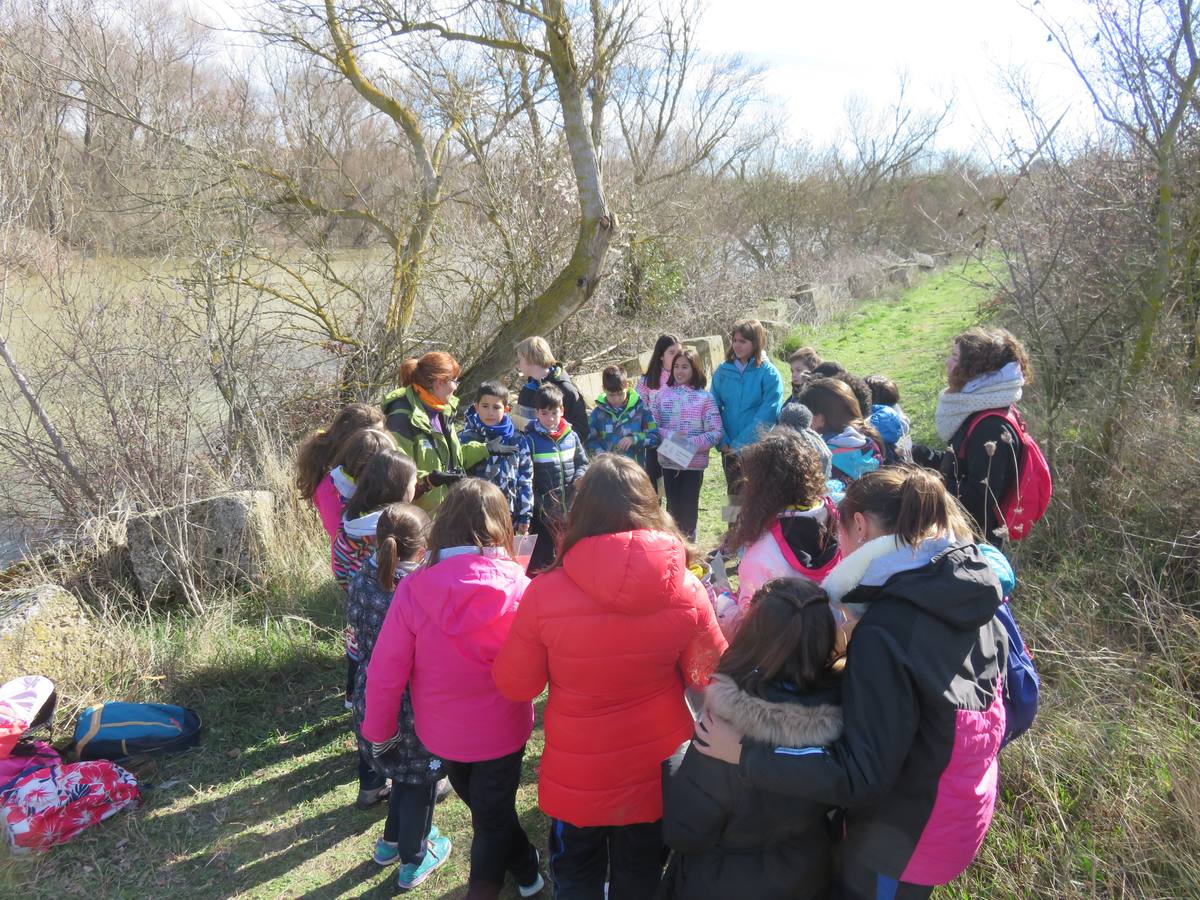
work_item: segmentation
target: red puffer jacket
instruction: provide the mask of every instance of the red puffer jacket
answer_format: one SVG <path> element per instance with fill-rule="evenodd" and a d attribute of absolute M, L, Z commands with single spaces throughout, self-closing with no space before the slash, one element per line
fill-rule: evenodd
<path fill-rule="evenodd" d="M 550 683 L 544 719 L 545 743 L 539 774 L 539 803 L 545 814 L 580 827 L 651 822 L 662 817 L 661 765 L 692 732 L 693 723 L 684 700 L 684 686 L 705 686 L 726 645 L 703 585 L 688 570 L 685 550 L 680 540 L 664 532 L 642 530 L 589 537 L 580 541 L 567 552 L 562 566 L 538 576 L 527 589 L 492 671 L 501 693 L 513 700 L 532 700 Z"/>

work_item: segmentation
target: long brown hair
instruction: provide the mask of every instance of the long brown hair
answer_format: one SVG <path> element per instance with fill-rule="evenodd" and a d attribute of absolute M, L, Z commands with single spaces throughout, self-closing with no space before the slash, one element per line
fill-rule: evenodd
<path fill-rule="evenodd" d="M 567 552 L 579 541 L 592 536 L 640 530 L 654 530 L 668 533 L 678 538 L 687 550 L 690 563 L 696 561 L 695 553 L 681 533 L 671 516 L 660 506 L 657 493 L 645 470 L 629 458 L 613 453 L 602 453 L 592 461 L 582 479 L 577 483 L 575 495 L 552 568 L 560 566 Z"/>
<path fill-rule="evenodd" d="M 670 347 L 677 345 L 682 346 L 681 341 L 675 334 L 665 333 L 659 336 L 653 348 L 650 361 L 644 373 L 644 378 L 649 389 L 657 390 L 661 382 L 662 366 L 662 357 Z"/>
<path fill-rule="evenodd" d="M 395 590 L 395 574 L 398 563 L 415 561 L 423 553 L 431 524 L 428 514 L 419 507 L 409 503 L 392 503 L 384 507 L 377 524 L 376 539 L 379 587 L 388 592 Z"/>
<path fill-rule="evenodd" d="M 461 367 L 451 354 L 441 351 L 430 351 L 418 358 L 410 358 L 403 361 L 399 374 L 401 384 L 405 387 L 416 384 L 428 391 L 432 391 L 435 382 L 441 378 L 457 378 L 461 371 Z"/>
<path fill-rule="evenodd" d="M 362 472 L 358 477 L 355 492 L 347 504 L 344 513 L 345 519 L 352 520 L 392 503 L 403 502 L 410 486 L 416 481 L 416 466 L 409 457 L 397 450 L 385 449 L 374 454 L 366 464 Z"/>
<path fill-rule="evenodd" d="M 778 515 L 790 506 L 809 508 L 819 502 L 825 492 L 826 484 L 821 460 L 811 445 L 790 428 L 773 431 L 741 452 L 741 466 L 745 481 L 740 512 L 725 545 L 736 548 L 750 544 L 771 527 Z"/>
<path fill-rule="evenodd" d="M 845 497 L 838 506 L 843 523 L 850 522 L 854 513 L 861 513 L 872 518 L 885 533 L 894 535 L 903 543 L 916 547 L 922 540 L 944 535 L 967 541 L 976 535 L 972 521 L 959 503 L 947 490 L 939 473 L 916 466 L 889 466 L 866 474 L 847 485 Z"/>
<path fill-rule="evenodd" d="M 885 445 L 877 429 L 861 416 L 861 405 L 850 386 L 839 377 L 824 377 L 810 380 L 797 398 L 814 413 L 822 415 L 824 419 L 823 432 L 827 434 L 833 432 L 840 432 L 849 426 L 871 439 L 881 451 Z"/>
<path fill-rule="evenodd" d="M 452 486 L 441 503 L 429 534 L 428 546 L 431 564 L 440 561 L 440 551 L 457 546 L 502 547 L 511 558 L 515 558 L 511 511 L 508 501 L 498 487 L 481 478 L 464 478 Z"/>
<path fill-rule="evenodd" d="M 975 378 L 997 370 L 1011 362 L 1018 363 L 1027 384 L 1033 381 L 1034 373 L 1027 353 L 1022 343 L 1005 328 L 987 328 L 975 326 L 959 334 L 954 340 L 959 352 L 958 363 L 948 377 L 948 386 L 953 392 L 961 391 L 966 384 Z"/>
<path fill-rule="evenodd" d="M 731 677 L 744 692 L 761 696 L 766 683 L 780 680 L 787 681 L 803 691 L 816 686 L 825 678 L 834 661 L 837 632 L 828 594 L 815 583 L 806 578 L 788 577 L 770 580 L 753 595 L 750 609 L 743 619 L 735 636 L 717 666 L 717 672 Z"/>
<path fill-rule="evenodd" d="M 332 459 L 335 453 L 348 437 L 361 430 L 382 427 L 384 423 L 383 411 L 378 407 L 363 403 L 353 403 L 343 408 L 327 428 L 309 433 L 300 443 L 295 453 L 296 484 L 302 498 L 311 499 L 328 471 L 339 464 Z"/>

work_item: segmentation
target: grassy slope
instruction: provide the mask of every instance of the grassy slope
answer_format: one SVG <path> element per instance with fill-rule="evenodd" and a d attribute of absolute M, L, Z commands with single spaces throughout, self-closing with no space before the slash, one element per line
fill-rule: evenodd
<path fill-rule="evenodd" d="M 198 707 L 209 726 L 203 747 L 138 771 L 144 781 L 154 784 L 141 811 L 122 814 L 34 862 L 13 862 L 0 855 L 0 896 L 321 897 L 391 895 L 395 869 L 381 871 L 367 860 L 382 828 L 383 809 L 361 813 L 350 806 L 357 790 L 347 716 L 341 704 L 340 596 L 325 577 L 326 556 L 313 521 L 281 532 L 306 535 L 276 568 L 285 573 L 264 598 L 222 605 L 209 617 L 146 626 L 113 624 L 55 673 L 61 694 L 83 704 L 101 698 L 165 699 Z M 1131 825 L 1114 806 L 1124 786 L 1170 778 L 1160 755 L 1129 755 L 1129 741 L 1144 740 L 1156 707 L 1145 709 L 1123 729 L 1115 714 L 1089 709 L 1087 723 L 1070 717 L 1069 673 L 1062 673 L 1064 701 L 1042 713 L 1046 736 L 1027 740 L 1006 753 L 1002 807 L 979 864 L 939 896 L 1104 895 L 1115 882 L 1097 878 L 1097 868 L 1116 861 L 1104 858 L 1106 836 Z M 919 435 L 927 434 L 948 338 L 977 317 L 988 291 L 967 284 L 957 273 L 941 273 L 896 300 L 871 303 L 814 333 L 796 333 L 788 343 L 810 343 L 856 372 L 890 374 L 899 382 Z M 466 874 L 470 826 L 461 803 L 451 798 L 437 812 L 437 823 L 456 842 L 452 862 L 411 896 L 422 898 L 460 897 Z M 1044 643 L 1043 670 L 1053 678 L 1061 655 L 1087 650 L 1109 667 L 1123 664 L 1115 653 L 1072 646 L 1038 625 L 1059 615 L 1072 594 L 1069 584 L 1064 594 L 1030 589 L 1033 635 Z M 540 724 L 530 744 L 519 802 L 525 824 L 541 847 L 545 840 L 544 822 L 536 807 L 535 768 L 541 740 Z M 714 456 L 702 495 L 701 542 L 710 547 L 724 529 L 719 519 L 725 484 Z M 1085 777 L 1096 741 L 1114 740 L 1125 767 Z M 1112 683 L 1113 691 L 1145 689 L 1124 677 Z M 62 710 L 59 722 L 72 722 L 70 709 Z M 1181 725 L 1175 743 L 1190 739 Z"/>

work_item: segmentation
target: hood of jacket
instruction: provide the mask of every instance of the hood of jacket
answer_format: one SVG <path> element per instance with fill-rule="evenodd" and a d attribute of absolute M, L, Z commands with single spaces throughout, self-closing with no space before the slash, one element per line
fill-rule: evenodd
<path fill-rule="evenodd" d="M 619 408 L 614 407 L 608 403 L 606 396 L 603 392 L 596 399 L 596 404 L 595 409 L 599 410 L 613 418 L 617 419 L 631 412 L 642 400 L 635 390 L 628 389 L 626 401 L 623 407 Z"/>
<path fill-rule="evenodd" d="M 581 540 L 568 551 L 563 560 L 563 570 L 579 589 L 604 608 L 630 614 L 650 613 L 669 606 L 685 590 L 685 580 L 689 575 L 685 550 L 681 540 L 667 533 L 647 529 L 588 537 Z"/>
<path fill-rule="evenodd" d="M 820 569 L 829 563 L 838 553 L 837 535 L 831 521 L 830 505 L 823 502 L 814 509 L 782 514 L 777 520 L 777 528 L 772 528 L 771 533 L 782 554 L 791 562 L 792 558 L 806 569 Z"/>
<path fill-rule="evenodd" d="M 487 556 L 473 551 L 442 560 L 405 579 L 410 588 L 409 596 L 421 607 L 429 618 L 446 634 L 459 636 L 490 629 L 502 617 L 516 609 L 528 580 L 520 566 L 506 557 Z"/>
<path fill-rule="evenodd" d="M 342 526 L 347 536 L 353 538 L 360 539 L 369 537 L 374 538 L 376 534 L 379 519 L 382 513 L 382 508 L 352 519 L 342 515 Z"/>
<path fill-rule="evenodd" d="M 823 690 L 802 694 L 781 685 L 768 685 L 768 698 L 750 694 L 740 689 L 729 675 L 715 674 L 705 692 L 706 709 L 727 721 L 749 738 L 776 745 L 795 746 L 829 745 L 842 734 L 843 720 L 838 688 L 835 682 Z"/>
<path fill-rule="evenodd" d="M 1002 589 L 995 570 L 975 544 L 951 541 L 943 549 L 936 549 L 926 562 L 880 577 L 867 578 L 843 597 L 845 603 L 853 603 L 899 597 L 958 631 L 974 630 L 981 627 L 991 620 L 1003 599 Z M 917 550 L 917 559 L 923 556 L 922 549 L 933 542 L 926 541 Z M 901 547 L 898 552 L 912 556 L 913 548 Z M 869 581 L 879 581 L 877 587 Z"/>
<path fill-rule="evenodd" d="M 884 440 L 893 445 L 910 431 L 910 425 L 906 417 L 895 407 L 882 404 L 874 404 L 869 418 L 870 424 L 874 426 Z"/>

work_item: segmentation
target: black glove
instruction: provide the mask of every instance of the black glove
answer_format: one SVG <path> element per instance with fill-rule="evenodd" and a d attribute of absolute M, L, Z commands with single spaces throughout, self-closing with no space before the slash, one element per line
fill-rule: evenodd
<path fill-rule="evenodd" d="M 430 473 L 425 477 L 430 486 L 434 488 L 446 485 L 451 485 L 466 477 L 464 472 L 458 471 L 435 471 Z"/>
<path fill-rule="evenodd" d="M 508 456 L 516 454 L 518 450 L 517 445 L 504 443 L 502 438 L 497 437 L 490 440 L 486 443 L 486 447 L 491 455 Z"/>

